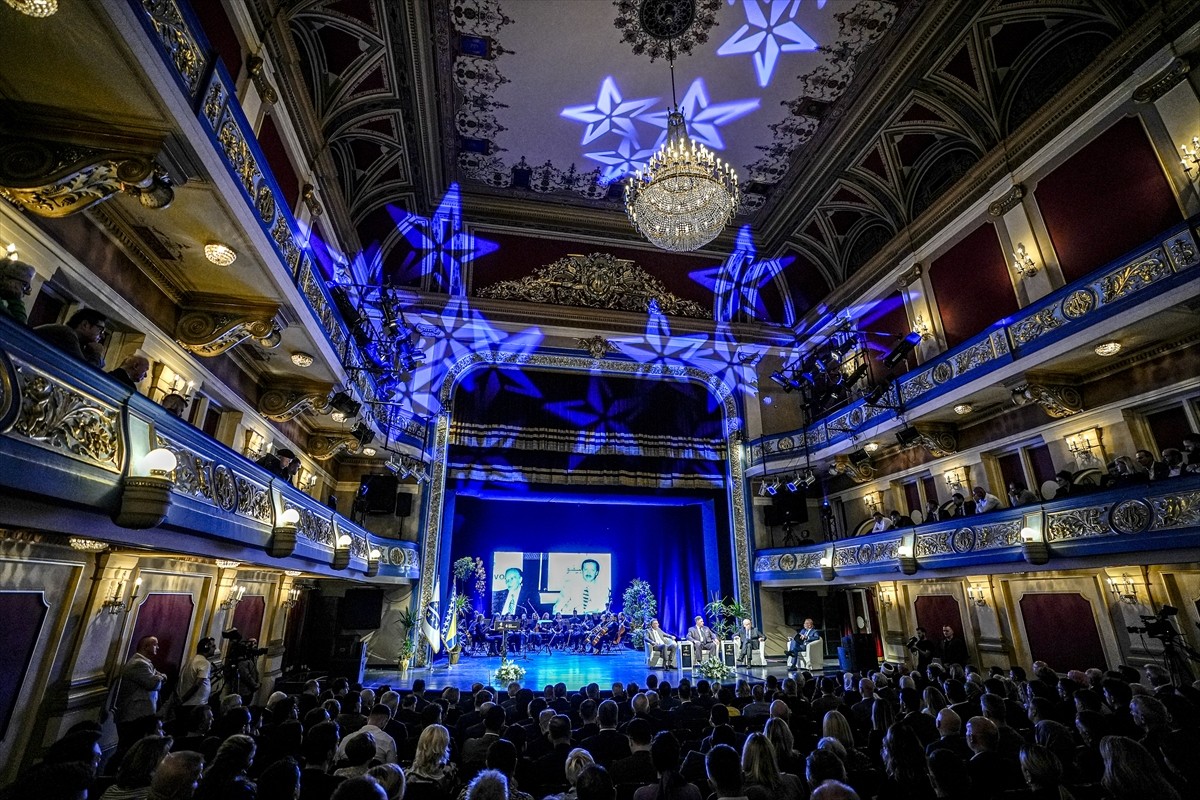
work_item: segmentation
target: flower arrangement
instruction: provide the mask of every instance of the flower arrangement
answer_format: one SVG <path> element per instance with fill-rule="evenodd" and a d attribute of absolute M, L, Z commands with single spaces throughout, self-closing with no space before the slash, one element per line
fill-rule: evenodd
<path fill-rule="evenodd" d="M 492 677 L 492 681 L 496 686 L 505 685 L 514 681 L 518 682 L 524 677 L 526 670 L 515 662 L 509 659 L 504 658 Z"/>
<path fill-rule="evenodd" d="M 474 589 L 474 594 L 482 596 L 487 589 L 487 572 L 483 560 L 478 557 L 465 556 L 456 560 L 452 567 L 452 573 L 456 581 L 464 581 L 473 575 L 475 580 Z"/>
<path fill-rule="evenodd" d="M 712 657 L 695 667 L 695 671 L 710 680 L 722 680 L 733 674 L 733 670 L 725 664 L 721 658 L 717 657 Z"/>
<path fill-rule="evenodd" d="M 657 613 L 657 602 L 648 582 L 639 578 L 634 578 L 623 593 L 623 610 L 631 621 L 632 627 L 632 641 L 634 649 L 641 650 L 644 644 L 645 630 Z"/>

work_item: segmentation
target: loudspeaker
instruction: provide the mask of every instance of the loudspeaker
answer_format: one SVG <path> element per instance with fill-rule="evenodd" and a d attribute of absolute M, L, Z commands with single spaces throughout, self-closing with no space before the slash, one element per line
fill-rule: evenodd
<path fill-rule="evenodd" d="M 782 524 L 783 520 L 780 509 L 773 503 L 764 507 L 764 522 L 767 527 L 775 527 Z"/>
<path fill-rule="evenodd" d="M 396 504 L 395 515 L 398 517 L 407 517 L 412 513 L 413 495 L 407 492 L 398 492 L 396 496 Z"/>
<path fill-rule="evenodd" d="M 779 517 L 779 524 L 800 524 L 808 521 L 808 510 L 806 492 L 802 490 L 798 492 L 791 492 L 781 491 L 772 498 L 772 505 Z"/>
<path fill-rule="evenodd" d="M 383 600 L 383 590 L 364 587 L 363 589 L 347 589 L 338 607 L 338 625 L 343 629 L 378 629 L 382 623 Z"/>
<path fill-rule="evenodd" d="M 360 488 L 366 487 L 366 512 L 371 513 L 377 513 L 390 514 L 396 512 L 397 493 L 399 482 L 395 476 L 385 474 L 365 476 L 361 479 Z"/>
<path fill-rule="evenodd" d="M 726 666 L 732 668 L 736 666 L 736 650 L 733 640 L 723 640 L 721 643 L 721 656 Z"/>
<path fill-rule="evenodd" d="M 352 684 L 361 684 L 366 666 L 367 650 L 365 643 L 357 640 L 346 656 L 340 658 L 336 655 L 330 660 L 329 669 L 330 678 L 344 677 L 348 678 Z"/>
<path fill-rule="evenodd" d="M 333 658 L 345 660 L 352 657 L 356 647 L 360 642 L 359 636 L 351 634 L 342 634 L 334 637 Z"/>
<path fill-rule="evenodd" d="M 906 427 L 895 433 L 897 440 L 902 447 L 908 447 L 914 444 L 921 436 L 920 431 L 913 427 Z"/>

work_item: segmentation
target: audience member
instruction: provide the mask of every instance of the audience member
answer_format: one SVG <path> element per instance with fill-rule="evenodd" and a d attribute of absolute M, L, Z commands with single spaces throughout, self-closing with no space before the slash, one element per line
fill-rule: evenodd
<path fill-rule="evenodd" d="M 87 309 L 79 309 L 63 324 L 48 324 L 34 328 L 34 332 L 43 339 L 64 352 L 99 369 L 105 366 L 101 341 L 107 328 L 107 317 L 99 311 Z"/>
<path fill-rule="evenodd" d="M 28 321 L 28 313 L 23 299 L 31 293 L 33 279 L 36 273 L 34 268 L 24 262 L 0 258 L 0 313 L 10 317 L 19 323 L 24 324 Z"/>

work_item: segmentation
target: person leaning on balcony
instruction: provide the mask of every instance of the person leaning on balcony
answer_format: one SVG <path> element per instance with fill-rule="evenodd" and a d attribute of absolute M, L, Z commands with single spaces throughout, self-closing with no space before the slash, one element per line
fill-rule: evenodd
<path fill-rule="evenodd" d="M 0 314 L 4 314 L 23 324 L 28 321 L 28 313 L 23 299 L 30 294 L 35 271 L 33 267 L 23 262 L 12 260 L 2 260 L 0 264 Z"/>
<path fill-rule="evenodd" d="M 52 324 L 39 326 L 33 330 L 40 337 L 59 349 L 99 369 L 103 369 L 105 365 L 101 340 L 107 328 L 107 317 L 101 312 L 91 309 L 79 309 L 63 324 Z"/>
<path fill-rule="evenodd" d="M 999 508 L 999 498 L 989 493 L 982 486 L 975 486 L 972 490 L 976 514 L 981 514 L 990 512 Z"/>
<path fill-rule="evenodd" d="M 1037 496 L 1023 484 L 1019 482 L 1014 481 L 1009 483 L 1008 488 L 1009 507 L 1016 507 L 1034 504 L 1037 502 Z"/>
<path fill-rule="evenodd" d="M 876 533 L 887 531 L 895 527 L 895 523 L 890 518 L 886 517 L 879 511 L 875 511 L 873 514 L 874 523 L 871 532 Z"/>

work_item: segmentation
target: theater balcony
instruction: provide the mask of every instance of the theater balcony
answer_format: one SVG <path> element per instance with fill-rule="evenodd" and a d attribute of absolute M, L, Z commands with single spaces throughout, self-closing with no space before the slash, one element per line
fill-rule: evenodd
<path fill-rule="evenodd" d="M 7 498 L 0 506 L 0 527 L 98 540 L 114 548 L 212 558 L 359 582 L 369 577 L 373 583 L 409 583 L 419 575 L 416 544 L 376 537 L 134 391 L 49 346 L 26 329 L 0 317 L 0 489 Z"/>

